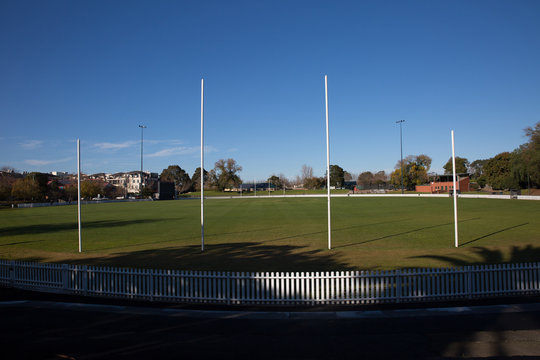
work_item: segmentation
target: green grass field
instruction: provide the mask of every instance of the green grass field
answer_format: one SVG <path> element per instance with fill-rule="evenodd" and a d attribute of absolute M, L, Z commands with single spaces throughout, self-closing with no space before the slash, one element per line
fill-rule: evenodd
<path fill-rule="evenodd" d="M 367 198 L 336 198 L 332 200 L 332 250 L 327 249 L 326 198 L 207 200 L 205 208 L 205 253 L 200 251 L 200 202 L 196 200 L 163 201 L 131 203 L 114 203 L 83 205 L 83 254 L 78 254 L 77 206 L 0 210 L 0 258 L 36 261 L 99 265 L 197 270 L 242 271 L 321 271 L 406 268 L 540 261 L 540 201 L 459 199 L 459 216 L 460 248 L 454 247 L 452 198 Z"/>

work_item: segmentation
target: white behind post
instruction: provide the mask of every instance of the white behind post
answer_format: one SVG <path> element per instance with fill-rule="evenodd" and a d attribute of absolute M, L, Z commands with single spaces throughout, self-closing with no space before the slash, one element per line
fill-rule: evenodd
<path fill-rule="evenodd" d="M 452 154 L 453 176 L 453 189 L 454 207 L 455 239 L 455 245 L 456 249 L 459 245 L 458 240 L 458 224 L 457 201 L 457 197 L 456 176 L 455 153 L 455 149 L 454 132 L 452 129 L 451 133 L 452 147 Z"/>
<path fill-rule="evenodd" d="M 81 192 L 80 171 L 80 139 L 77 139 L 77 175 L 78 203 L 78 236 L 79 252 L 82 252 L 82 246 L 81 225 Z"/>
<path fill-rule="evenodd" d="M 200 168 L 201 188 L 201 251 L 204 251 L 204 79 L 201 79 L 201 164 Z"/>
<path fill-rule="evenodd" d="M 327 210 L 328 218 L 328 249 L 331 249 L 331 204 L 330 181 L 330 162 L 329 139 L 329 127 L 328 104 L 328 86 L 327 75 L 325 75 L 325 95 L 326 117 L 326 130 L 327 164 L 327 194 L 328 212 Z"/>

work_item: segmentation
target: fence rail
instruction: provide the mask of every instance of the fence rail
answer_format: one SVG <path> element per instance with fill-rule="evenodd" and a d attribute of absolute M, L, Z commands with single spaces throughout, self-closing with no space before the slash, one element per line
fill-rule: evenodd
<path fill-rule="evenodd" d="M 84 295 L 118 297 L 133 299 L 196 303 L 204 303 L 276 305 L 360 304 L 432 301 L 515 295 L 531 295 L 540 293 L 540 263 L 503 264 L 432 269 L 413 269 L 386 271 L 304 272 L 224 272 L 135 269 L 23 262 L 0 260 L 0 284 L 27 289 Z"/>

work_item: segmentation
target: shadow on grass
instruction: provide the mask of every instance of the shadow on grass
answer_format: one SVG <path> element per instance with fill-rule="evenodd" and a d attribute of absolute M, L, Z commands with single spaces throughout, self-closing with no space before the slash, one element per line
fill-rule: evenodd
<path fill-rule="evenodd" d="M 501 229 L 496 231 L 482 236 L 464 243 L 460 245 L 460 247 L 463 246 L 470 244 L 477 241 L 488 237 L 494 235 L 510 230 L 516 228 L 524 226 L 530 224 L 528 223 L 529 222 L 517 225 L 516 225 Z"/>
<path fill-rule="evenodd" d="M 209 245 L 203 253 L 200 246 L 169 247 L 158 249 L 149 249 L 92 258 L 70 261 L 70 263 L 91 265 L 148 268 L 219 271 L 256 271 L 260 272 L 273 271 L 335 271 L 354 270 L 351 266 L 338 260 L 334 253 L 324 250 L 307 250 L 304 246 L 282 245 L 278 246 L 249 242 L 217 244 Z"/>
<path fill-rule="evenodd" d="M 99 252 L 105 250 L 119 249 L 123 249 L 143 246 L 148 245 L 161 244 L 172 243 L 177 244 L 184 241 L 193 240 L 196 242 L 200 238 L 200 234 L 192 235 L 181 237 L 170 238 L 165 240 L 153 240 L 146 242 L 139 242 L 132 244 L 117 246 L 117 245 L 109 247 L 100 247 L 92 250 L 88 250 L 88 252 Z M 212 234 L 213 233 L 205 233 L 205 239 L 220 237 L 222 235 L 232 235 L 250 233 L 254 233 L 276 229 L 275 227 L 273 228 L 265 228 L 250 230 L 245 230 L 232 232 Z"/>
<path fill-rule="evenodd" d="M 332 233 L 337 232 L 366 227 L 371 226 L 377 225 L 381 225 L 393 223 L 409 220 L 410 219 L 402 219 L 400 220 L 390 221 L 374 223 L 363 224 L 350 226 L 346 227 L 336 228 L 332 228 Z M 327 234 L 327 230 L 325 227 L 325 230 L 307 233 L 302 233 L 284 237 L 275 238 L 267 240 L 262 240 L 261 242 L 265 243 L 292 239 L 305 236 L 314 235 Z"/>
<path fill-rule="evenodd" d="M 380 237 L 349 244 L 334 247 L 336 248 L 341 248 L 359 245 L 382 240 L 403 235 L 419 232 L 424 230 L 447 226 L 455 224 L 454 222 L 445 223 L 429 226 L 419 228 L 393 234 L 387 235 Z M 459 223 L 481 219 L 479 218 L 472 218 L 470 219 L 460 220 Z"/>
<path fill-rule="evenodd" d="M 471 249 L 473 253 L 473 256 L 467 255 L 462 256 L 456 255 L 451 256 L 433 255 L 429 255 L 415 256 L 410 258 L 420 258 L 438 260 L 447 263 L 452 266 L 458 266 L 481 265 L 489 264 L 512 263 L 519 263 L 536 262 L 540 260 L 540 247 L 535 247 L 531 245 L 527 245 L 522 247 L 516 246 L 512 246 L 510 254 L 508 259 L 505 259 L 502 251 L 500 250 L 489 249 L 485 247 L 475 247 Z"/>
<path fill-rule="evenodd" d="M 46 233 L 66 231 L 70 231 L 78 229 L 78 222 L 64 222 L 66 223 L 50 224 L 45 224 L 27 225 L 10 227 L 0 228 L 0 236 L 32 235 Z M 128 226 L 136 224 L 143 224 L 161 222 L 173 220 L 179 220 L 176 218 L 163 218 L 159 219 L 152 219 L 130 220 L 122 221 L 108 220 L 83 222 L 83 229 L 92 229 Z M 18 244 L 23 242 L 17 242 Z"/>

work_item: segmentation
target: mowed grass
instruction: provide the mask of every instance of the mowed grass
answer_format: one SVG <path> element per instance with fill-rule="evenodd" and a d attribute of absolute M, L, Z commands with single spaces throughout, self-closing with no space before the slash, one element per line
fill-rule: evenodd
<path fill-rule="evenodd" d="M 459 199 L 460 248 L 454 248 L 453 204 L 451 198 L 363 198 L 333 198 L 332 203 L 332 250 L 328 249 L 326 198 L 288 198 L 209 200 L 205 201 L 205 251 L 201 252 L 200 200 L 190 200 L 95 204 L 83 206 L 83 253 L 78 254 L 77 206 L 0 210 L 0 258 L 35 261 L 130 267 L 228 271 L 319 271 L 438 267 L 515 262 L 540 261 L 540 201 L 493 200 L 487 199 Z"/>

